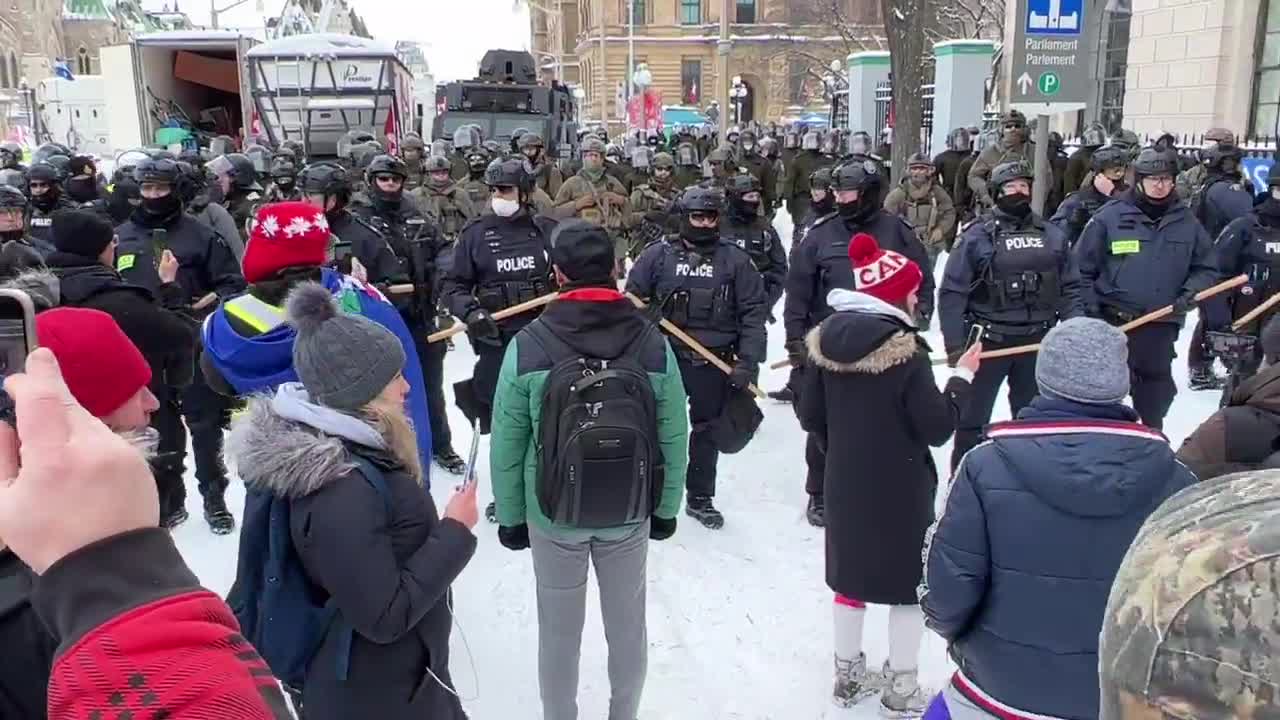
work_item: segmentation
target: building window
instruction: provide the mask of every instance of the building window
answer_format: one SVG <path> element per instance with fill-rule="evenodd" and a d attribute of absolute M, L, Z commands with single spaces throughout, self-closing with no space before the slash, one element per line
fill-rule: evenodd
<path fill-rule="evenodd" d="M 808 77 L 808 61 L 790 60 L 788 67 L 788 94 L 789 104 L 800 105 L 806 103 L 806 84 Z"/>
<path fill-rule="evenodd" d="M 702 64 L 700 59 L 694 58 L 682 58 L 681 64 L 682 104 L 696 106 L 700 105 L 702 88 Z"/>
<path fill-rule="evenodd" d="M 1255 52 L 1255 71 L 1250 129 L 1250 135 L 1276 135 L 1277 112 L 1280 108 L 1280 0 L 1266 0 L 1260 23 Z"/>
<path fill-rule="evenodd" d="M 1104 54 L 1104 68 L 1102 86 L 1102 93 L 1098 121 L 1110 133 L 1120 129 L 1123 117 L 1123 107 L 1125 95 L 1125 80 L 1130 32 L 1131 15 L 1126 13 L 1109 13 L 1107 19 L 1106 46 Z"/>
<path fill-rule="evenodd" d="M 85 46 L 81 46 L 77 52 L 77 73 L 80 75 L 88 75 L 92 74 L 91 61 L 88 50 Z"/>
<path fill-rule="evenodd" d="M 0 59 L 0 88 L 8 88 L 12 87 L 9 76 L 8 65 L 3 59 Z"/>
<path fill-rule="evenodd" d="M 679 13 L 680 23 L 684 25 L 694 25 L 701 24 L 702 20 L 702 4 L 701 0 L 678 0 L 679 4 Z"/>
<path fill-rule="evenodd" d="M 756 23 L 756 0 L 736 0 L 736 23 Z"/>
<path fill-rule="evenodd" d="M 647 24 L 649 2 L 646 0 L 621 0 L 622 5 L 620 15 L 626 25 L 627 21 L 627 11 L 629 5 L 634 16 L 634 25 L 641 26 Z"/>
<path fill-rule="evenodd" d="M 18 87 L 21 83 L 21 75 L 19 71 L 16 55 L 11 53 L 9 59 L 9 72 L 11 83 L 10 87 Z"/>

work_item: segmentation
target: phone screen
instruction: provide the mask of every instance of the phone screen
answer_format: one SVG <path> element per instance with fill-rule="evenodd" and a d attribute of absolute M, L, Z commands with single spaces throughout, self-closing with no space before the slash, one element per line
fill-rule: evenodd
<path fill-rule="evenodd" d="M 0 379 L 12 374 L 22 372 L 25 366 L 25 360 L 30 351 L 27 342 L 27 331 L 24 320 L 20 318 L 6 317 L 0 316 Z M 21 311 L 17 304 L 7 298 L 0 298 L 0 308 L 9 305 L 16 307 Z"/>

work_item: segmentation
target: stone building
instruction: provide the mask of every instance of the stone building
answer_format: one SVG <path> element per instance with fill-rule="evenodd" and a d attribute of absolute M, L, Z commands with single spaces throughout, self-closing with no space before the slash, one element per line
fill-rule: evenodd
<path fill-rule="evenodd" d="M 720 11 L 724 4 L 718 0 L 531 0 L 531 47 L 545 76 L 579 86 L 585 94 L 582 110 L 584 118 L 619 124 L 619 107 L 633 46 L 634 64 L 646 63 L 666 105 L 680 104 L 704 108 L 716 97 Z M 883 28 L 877 0 L 734 0 L 730 22 L 729 77 L 739 77 L 748 94 L 741 100 L 740 121 L 778 119 L 789 106 L 803 105 L 821 96 L 821 76 L 832 59 L 843 61 L 849 52 L 882 48 Z M 845 26 L 837 31 L 823 7 L 840 2 Z M 633 8 L 635 23 L 627 23 L 629 6 Z M 851 44 L 846 37 L 851 35 L 862 39 Z"/>

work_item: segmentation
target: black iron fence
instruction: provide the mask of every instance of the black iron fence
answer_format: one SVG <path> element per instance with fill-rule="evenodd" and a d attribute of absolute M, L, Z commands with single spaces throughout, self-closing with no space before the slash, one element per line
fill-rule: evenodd
<path fill-rule="evenodd" d="M 883 128 L 891 126 L 890 118 L 892 103 L 892 81 L 883 81 L 878 83 L 875 92 L 875 116 L 874 139 L 877 143 L 881 141 Z M 928 154 L 932 153 L 931 145 L 934 114 L 935 85 L 931 83 L 923 86 L 922 107 L 922 113 L 920 151 Z"/>

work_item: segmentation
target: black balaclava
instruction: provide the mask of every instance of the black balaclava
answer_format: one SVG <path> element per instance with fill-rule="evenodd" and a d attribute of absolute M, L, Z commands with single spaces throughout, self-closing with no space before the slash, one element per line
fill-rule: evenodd
<path fill-rule="evenodd" d="M 129 201 L 140 199 L 140 186 L 131 178 L 123 178 L 115 183 L 112 190 L 107 199 L 107 209 L 116 225 L 126 223 L 136 207 Z"/>
<path fill-rule="evenodd" d="M 861 225 L 871 218 L 879 209 L 878 194 L 869 190 L 859 191 L 858 199 L 850 203 L 835 203 L 838 211 L 847 224 Z M 834 190 L 830 193 L 834 199 Z"/>
<path fill-rule="evenodd" d="M 31 205 L 42 212 L 47 213 L 53 211 L 56 207 L 62 195 L 62 189 L 59 183 L 52 183 L 43 194 L 38 196 L 32 195 L 30 199 Z"/>
<path fill-rule="evenodd" d="M 143 198 L 134 217 L 138 219 L 142 225 L 153 228 L 166 226 L 170 224 L 172 220 L 182 212 L 183 206 L 181 198 L 175 189 L 163 197 L 155 198 Z"/>
<path fill-rule="evenodd" d="M 818 215 L 825 215 L 835 211 L 835 200 L 833 191 L 828 190 L 821 201 L 811 201 L 811 206 Z"/>
<path fill-rule="evenodd" d="M 1270 195 L 1272 188 L 1269 187 L 1265 198 L 1256 206 L 1255 211 L 1259 218 L 1261 223 L 1269 228 L 1280 228 L 1280 201 Z"/>
<path fill-rule="evenodd" d="M 758 216 L 760 205 L 760 200 L 750 201 L 745 200 L 743 195 L 730 195 L 729 212 L 735 221 L 746 223 L 754 221 Z"/>
<path fill-rule="evenodd" d="M 375 178 L 373 183 L 369 184 L 368 191 L 373 207 L 379 212 L 389 212 L 394 213 L 400 210 L 403 197 L 403 185 L 399 191 L 389 192 L 382 191 L 378 186 Z"/>
<path fill-rule="evenodd" d="M 997 209 L 1006 214 L 1015 218 L 1022 219 L 1026 218 L 1031 212 L 1031 196 L 1021 193 L 1013 194 L 1001 194 L 995 200 L 995 205 Z"/>
<path fill-rule="evenodd" d="M 680 237 L 691 245 L 702 247 L 714 244 L 720 236 L 719 227 L 701 227 L 695 226 L 691 223 L 689 213 L 682 213 L 680 224 Z"/>

